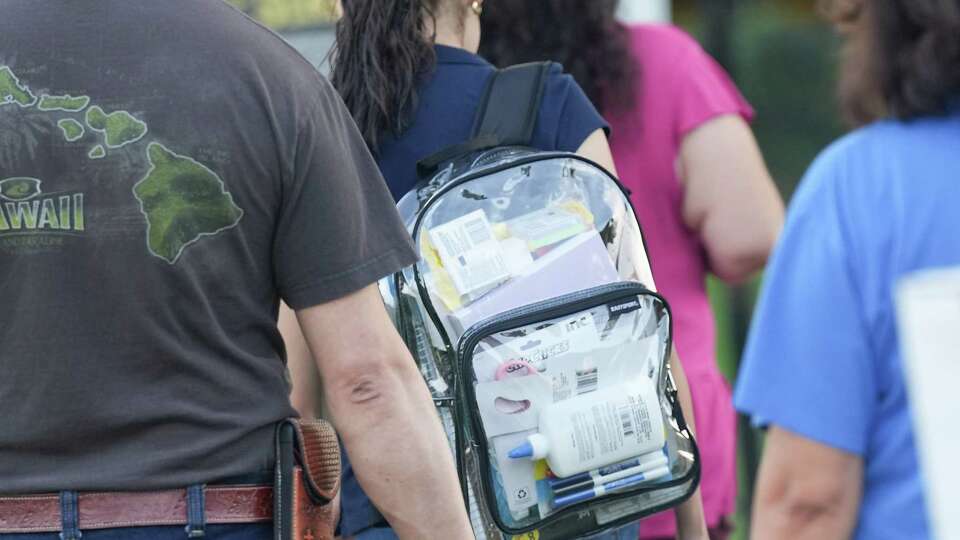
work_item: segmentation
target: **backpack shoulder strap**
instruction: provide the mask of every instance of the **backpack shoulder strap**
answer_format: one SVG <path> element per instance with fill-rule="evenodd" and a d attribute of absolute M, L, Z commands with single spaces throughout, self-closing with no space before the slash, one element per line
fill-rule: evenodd
<path fill-rule="evenodd" d="M 527 146 L 531 144 L 550 68 L 552 62 L 537 62 L 508 67 L 497 71 L 489 78 L 478 108 L 470 140 L 444 149 L 418 162 L 417 167 L 419 176 L 424 179 L 435 173 L 442 164 L 469 152 L 501 146 Z"/>
<path fill-rule="evenodd" d="M 499 146 L 521 145 L 526 146 L 531 144 L 550 68 L 552 62 L 537 62 L 517 65 L 497 71 L 490 79 L 477 112 L 472 134 L 473 138 L 493 136 L 499 139 Z"/>

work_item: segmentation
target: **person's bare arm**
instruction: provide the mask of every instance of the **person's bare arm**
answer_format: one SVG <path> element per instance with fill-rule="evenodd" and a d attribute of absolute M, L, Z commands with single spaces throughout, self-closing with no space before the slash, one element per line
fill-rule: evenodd
<path fill-rule="evenodd" d="M 375 285 L 344 298 L 297 312 L 299 322 L 321 374 L 327 403 L 361 486 L 401 539 L 442 538 L 473 539 L 449 447 L 428 390 L 407 349 L 391 323 Z"/>
<path fill-rule="evenodd" d="M 677 523 L 677 537 L 681 540 L 705 540 L 709 538 L 699 486 L 694 495 L 674 510 Z M 684 418 L 691 432 L 696 436 L 695 422 L 692 396 L 685 372 L 676 351 L 673 349 L 671 356 L 671 368 L 677 388 L 679 401 L 684 414 Z"/>
<path fill-rule="evenodd" d="M 863 472 L 863 461 L 860 457 L 817 442 L 774 426 L 768 432 L 757 484 L 752 522 L 753 537 L 763 539 L 818 540 L 849 539 L 855 529 L 862 494 Z"/>
<path fill-rule="evenodd" d="M 598 129 L 589 135 L 580 146 L 576 153 L 600 165 L 613 175 L 618 176 L 617 171 L 606 134 L 603 129 Z"/>
<path fill-rule="evenodd" d="M 278 321 L 278 326 L 285 344 L 287 356 L 287 363 L 292 382 L 291 402 L 302 418 L 314 418 L 319 412 L 319 376 L 317 368 L 306 342 L 295 314 L 286 304 L 281 303 Z"/>
<path fill-rule="evenodd" d="M 736 284 L 745 281 L 764 266 L 782 228 L 784 219 L 783 202 L 771 178 L 750 127 L 739 115 L 726 115 L 711 120 L 687 135 L 682 142 L 680 154 L 680 175 L 685 186 L 683 214 L 687 226 L 698 232 L 706 248 L 712 272 L 727 283 Z"/>

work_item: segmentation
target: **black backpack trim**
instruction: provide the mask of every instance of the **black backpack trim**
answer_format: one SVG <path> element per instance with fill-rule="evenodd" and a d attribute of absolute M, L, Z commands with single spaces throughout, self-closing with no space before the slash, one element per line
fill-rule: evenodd
<path fill-rule="evenodd" d="M 530 146 L 539 115 L 540 107 L 552 62 L 537 62 L 518 65 L 495 71 L 487 83 L 476 114 L 470 140 L 444 149 L 419 161 L 417 165 L 417 171 L 420 178 L 432 177 L 443 164 L 463 155 L 500 146 Z"/>

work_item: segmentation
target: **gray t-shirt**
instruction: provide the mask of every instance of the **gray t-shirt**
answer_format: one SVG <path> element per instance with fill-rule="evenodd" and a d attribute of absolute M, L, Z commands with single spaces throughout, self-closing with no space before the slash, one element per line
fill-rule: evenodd
<path fill-rule="evenodd" d="M 356 291 L 416 259 L 379 172 L 340 99 L 317 71 L 280 39 L 219 0 L 3 0 L 0 29 L 0 494 L 64 490 L 136 490 L 180 487 L 268 469 L 271 465 L 273 424 L 292 414 L 276 316 L 281 297 L 296 309 L 316 305 Z"/>

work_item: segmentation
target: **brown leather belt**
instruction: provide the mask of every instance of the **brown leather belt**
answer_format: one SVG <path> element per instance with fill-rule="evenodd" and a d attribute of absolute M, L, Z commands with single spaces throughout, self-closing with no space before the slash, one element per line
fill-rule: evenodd
<path fill-rule="evenodd" d="M 141 492 L 80 493 L 78 504 L 80 530 L 148 526 L 187 525 L 187 500 L 186 489 L 169 491 Z M 273 507 L 273 488 L 265 486 L 210 486 L 205 489 L 205 515 L 207 524 L 229 524 L 267 522 L 272 521 Z M 62 525 L 59 495 L 52 494 L 5 497 L 0 497 L 0 533 L 60 532 Z"/>

